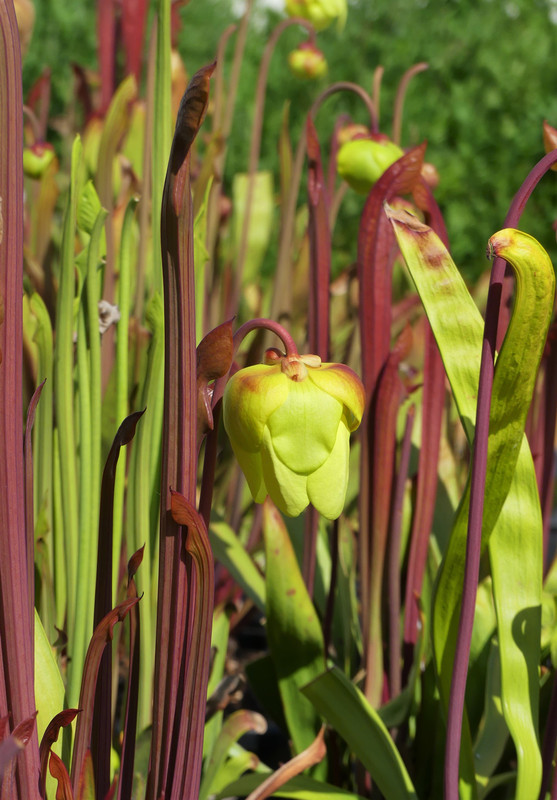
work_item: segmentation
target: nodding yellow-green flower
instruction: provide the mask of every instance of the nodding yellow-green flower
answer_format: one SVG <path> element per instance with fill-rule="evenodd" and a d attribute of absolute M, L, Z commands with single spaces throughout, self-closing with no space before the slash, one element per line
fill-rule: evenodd
<path fill-rule="evenodd" d="M 349 367 L 333 363 L 324 363 L 315 355 L 282 355 L 272 350 L 267 352 L 267 363 L 241 369 L 228 381 L 224 395 L 224 424 L 234 451 L 256 502 L 262 502 L 268 494 L 281 511 L 289 516 L 298 516 L 311 502 L 324 517 L 331 519 L 339 517 L 344 504 L 348 478 L 349 436 L 359 425 L 364 409 L 365 395 L 361 381 Z"/>
<path fill-rule="evenodd" d="M 347 0 L 286 0 L 285 6 L 287 14 L 292 17 L 301 17 L 310 21 L 317 31 L 327 28 L 334 20 L 338 20 L 338 25 L 340 29 L 344 26 L 347 14 Z"/>
<path fill-rule="evenodd" d="M 340 176 L 357 192 L 367 194 L 371 188 L 386 170 L 403 155 L 403 150 L 385 136 L 378 134 L 378 135 L 353 139 L 344 143 L 339 149 L 337 156 L 337 169 Z"/>
<path fill-rule="evenodd" d="M 324 54 L 316 47 L 309 42 L 305 42 L 300 45 L 298 49 L 291 51 L 288 57 L 288 62 L 291 70 L 297 77 L 309 79 L 314 79 L 319 78 L 326 74 L 327 70 L 327 63 Z"/>

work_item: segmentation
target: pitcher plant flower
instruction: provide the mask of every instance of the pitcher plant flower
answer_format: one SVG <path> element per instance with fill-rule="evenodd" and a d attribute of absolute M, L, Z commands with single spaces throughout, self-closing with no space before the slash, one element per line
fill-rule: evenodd
<path fill-rule="evenodd" d="M 283 354 L 271 348 L 266 354 L 266 363 L 247 367 L 236 372 L 228 381 L 223 397 L 223 421 L 237 459 L 245 475 L 254 500 L 262 503 L 267 494 L 286 516 L 298 516 L 310 503 L 327 519 L 336 519 L 344 507 L 348 478 L 349 438 L 361 421 L 365 402 L 364 388 L 358 376 L 347 366 L 335 363 L 322 363 L 318 355 Z"/>
<path fill-rule="evenodd" d="M 288 59 L 289 66 L 293 74 L 302 79 L 316 79 L 324 76 L 327 71 L 327 63 L 324 54 L 315 45 L 310 42 L 304 42 L 296 49 L 290 52 Z"/>
<path fill-rule="evenodd" d="M 346 0 L 286 0 L 285 7 L 287 14 L 292 17 L 300 17 L 311 22 L 317 31 L 322 30 L 330 26 L 333 21 L 337 20 L 338 27 L 342 29 L 345 23 L 347 14 L 347 4 Z"/>
<path fill-rule="evenodd" d="M 382 134 L 371 134 L 367 136 L 359 136 L 344 143 L 339 149 L 337 157 L 337 170 L 340 176 L 358 193 L 367 194 L 371 188 L 388 168 L 403 155 L 403 150 L 386 136 Z"/>

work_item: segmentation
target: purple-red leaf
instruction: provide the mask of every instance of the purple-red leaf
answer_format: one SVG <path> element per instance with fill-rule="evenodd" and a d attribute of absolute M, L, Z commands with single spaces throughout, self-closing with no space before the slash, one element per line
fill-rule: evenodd
<path fill-rule="evenodd" d="M 102 477 L 99 520 L 98 554 L 94 614 L 94 626 L 98 625 L 112 607 L 112 569 L 114 490 L 117 463 L 122 446 L 129 444 L 135 434 L 136 426 L 144 411 L 133 413 L 126 417 L 119 427 L 108 455 Z M 97 787 L 100 795 L 104 796 L 108 790 L 110 782 L 111 708 L 112 674 L 111 651 L 109 647 L 102 657 L 96 686 L 95 707 L 91 743 Z"/>
<path fill-rule="evenodd" d="M 100 110 L 101 114 L 106 113 L 111 101 L 114 92 L 115 52 L 115 0 L 99 0 L 97 7 L 98 11 L 97 27 L 98 37 L 98 59 L 100 75 L 100 87 L 101 91 Z"/>
<path fill-rule="evenodd" d="M 128 685 L 126 707 L 123 729 L 122 753 L 118 786 L 118 800 L 130 800 L 132 794 L 138 707 L 139 685 L 139 664 L 140 626 L 139 605 L 132 607 L 130 614 L 129 661 Z M 128 578 L 127 597 L 131 599 L 137 597 L 137 589 L 133 577 L 143 558 L 144 546 L 132 555 L 128 562 Z M 111 798 L 114 793 L 114 786 L 109 793 Z"/>
<path fill-rule="evenodd" d="M 434 516 L 438 477 L 438 462 L 442 420 L 445 394 L 445 370 L 429 323 L 427 323 L 425 333 L 425 353 L 422 422 L 422 438 L 418 466 L 416 501 L 412 524 L 405 602 L 405 621 L 404 642 L 415 645 L 418 634 L 418 607 L 415 599 L 421 595 L 423 579 L 427 558 L 429 538 Z"/>
<path fill-rule="evenodd" d="M 27 535 L 25 513 L 25 482 L 22 440 L 22 360 L 23 347 L 22 324 L 23 264 L 23 123 L 21 57 L 17 21 L 13 2 L 1 2 L 0 7 L 0 147 L 0 533 L 0 584 L 2 591 L 2 656 L 0 660 L 0 715 L 10 714 L 15 725 L 29 718 L 35 710 L 33 662 L 33 626 L 32 577 L 29 573 L 28 541 L 32 540 L 32 531 Z M 34 800 L 38 795 L 37 782 L 39 771 L 38 739 L 34 728 L 33 739 L 17 761 L 16 770 L 20 794 L 29 800 Z"/>
<path fill-rule="evenodd" d="M 182 768 L 175 771 L 172 785 L 169 789 L 169 796 L 193 797 L 198 795 L 202 759 L 208 677 L 211 651 L 211 635 L 214 595 L 214 563 L 206 526 L 202 517 L 187 499 L 176 492 L 172 492 L 172 512 L 175 520 L 184 520 L 179 523 L 188 526 L 185 547 L 193 562 L 192 578 L 188 587 L 188 606 L 191 628 L 191 635 L 186 642 L 184 658 L 185 670 L 183 677 L 184 697 L 189 712 L 181 715 L 176 747 L 178 752 L 185 752 L 187 757 Z"/>
<path fill-rule="evenodd" d="M 13 730 L 11 734 L 3 739 L 0 743 L 0 778 L 6 767 L 12 759 L 22 750 L 26 747 L 35 730 L 35 720 L 37 713 L 36 711 L 32 716 L 22 722 Z"/>
<path fill-rule="evenodd" d="M 144 545 L 136 551 L 130 558 L 128 562 L 128 583 L 131 583 L 138 569 L 142 562 L 144 554 L 145 545 Z"/>
<path fill-rule="evenodd" d="M 388 358 L 390 350 L 392 313 L 392 262 L 397 251 L 391 227 L 383 211 L 383 204 L 397 196 L 410 193 L 421 179 L 421 168 L 425 151 L 425 143 L 406 153 L 387 169 L 371 190 L 365 205 L 361 220 L 358 239 L 358 273 L 360 290 L 359 309 L 360 336 L 362 356 L 362 378 L 366 392 L 366 408 L 360 429 L 361 448 L 360 461 L 360 476 L 361 488 L 359 500 L 360 533 L 359 537 L 360 561 L 362 566 L 361 597 L 363 612 L 363 630 L 369 632 L 370 587 L 371 574 L 369 570 L 372 534 L 370 526 L 373 478 L 373 439 L 375 411 L 374 402 L 378 378 Z"/>
<path fill-rule="evenodd" d="M 121 11 L 121 29 L 123 46 L 125 51 L 126 65 L 126 73 L 134 75 L 138 84 L 140 80 L 145 26 L 148 3 L 147 0 L 122 0 Z"/>
<path fill-rule="evenodd" d="M 189 150 L 205 115 L 209 96 L 209 80 L 215 65 L 211 64 L 198 71 L 190 83 L 180 104 L 163 193 L 161 215 L 161 240 L 165 312 L 165 376 L 161 482 L 161 517 L 159 547 L 158 607 L 150 771 L 146 793 L 147 800 L 158 798 L 172 782 L 175 768 L 180 774 L 185 770 L 198 779 L 201 763 L 193 763 L 189 749 L 181 751 L 178 763 L 172 743 L 172 734 L 187 714 L 184 705 L 190 701 L 178 695 L 183 658 L 184 635 L 188 618 L 192 618 L 188 604 L 188 587 L 187 570 L 192 567 L 189 558 L 184 558 L 179 527 L 171 517 L 169 487 L 174 487 L 195 504 L 197 468 L 197 411 L 194 262 L 193 255 L 193 210 L 189 172 Z"/>
<path fill-rule="evenodd" d="M 90 745 L 96 684 L 98 672 L 103 652 L 107 643 L 112 641 L 114 624 L 122 621 L 133 606 L 138 602 L 138 598 L 131 598 L 123 602 L 110 611 L 96 627 L 88 649 L 84 665 L 79 705 L 82 712 L 78 717 L 71 770 L 72 784 L 74 791 L 76 791 L 86 755 Z"/>
<path fill-rule="evenodd" d="M 358 239 L 358 266 L 360 282 L 360 319 L 363 356 L 362 376 L 366 391 L 372 392 L 379 373 L 388 355 L 390 346 L 391 284 L 391 272 L 389 264 L 394 238 L 391 227 L 382 211 L 384 202 L 388 202 L 398 195 L 409 194 L 421 179 L 421 168 L 426 147 L 425 143 L 406 153 L 386 170 L 370 192 L 363 211 Z"/>
<path fill-rule="evenodd" d="M 85 755 L 78 785 L 76 800 L 95 800 L 95 781 L 92 756 L 90 751 L 88 750 Z"/>
<path fill-rule="evenodd" d="M 366 697 L 375 708 L 380 705 L 383 686 L 383 649 L 382 618 L 383 577 L 391 511 L 396 449 L 396 428 L 399 408 L 406 391 L 398 372 L 399 363 L 409 352 L 412 341 L 412 332 L 410 326 L 406 326 L 400 335 L 379 378 L 375 406 L 376 411 L 373 441 L 373 458 L 375 464 L 381 464 L 380 469 L 373 470 L 372 499 L 372 523 L 370 589 L 370 605 L 369 630 L 367 638 L 367 668 L 365 690 Z"/>
<path fill-rule="evenodd" d="M 197 410 L 198 430 L 198 441 L 205 432 L 213 429 L 214 422 L 212 408 L 212 389 L 208 383 L 227 374 L 231 366 L 234 350 L 232 329 L 233 321 L 231 320 L 220 325 L 208 333 L 197 346 L 197 382 L 198 404 Z"/>
<path fill-rule="evenodd" d="M 53 752 L 50 752 L 49 769 L 51 775 L 58 783 L 56 794 L 56 800 L 74 800 L 74 796 L 72 790 L 69 776 L 66 768 L 62 760 Z"/>
<path fill-rule="evenodd" d="M 40 756 L 40 772 L 39 789 L 41 797 L 45 797 L 46 786 L 47 768 L 52 745 L 58 740 L 59 732 L 62 727 L 65 727 L 71 723 L 79 712 L 79 709 L 66 709 L 55 716 L 48 725 L 42 737 L 39 750 Z"/>

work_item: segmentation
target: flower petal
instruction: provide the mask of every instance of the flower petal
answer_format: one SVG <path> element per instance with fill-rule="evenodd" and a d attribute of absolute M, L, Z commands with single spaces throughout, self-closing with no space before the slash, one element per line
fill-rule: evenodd
<path fill-rule="evenodd" d="M 255 502 L 262 503 L 265 499 L 268 492 L 263 477 L 263 471 L 260 452 L 253 453 L 244 450 L 237 445 L 233 445 L 234 453 L 245 476 L 252 495 Z"/>
<path fill-rule="evenodd" d="M 261 454 L 261 459 L 264 481 L 269 495 L 277 507 L 285 514 L 292 517 L 297 516 L 308 506 L 309 500 L 306 487 L 307 483 L 307 476 L 297 474 L 284 465 L 275 453 L 269 430 L 265 429 Z"/>
<path fill-rule="evenodd" d="M 288 398 L 269 418 L 267 423 L 276 455 L 288 468 L 299 474 L 307 475 L 319 468 L 329 455 L 335 444 L 338 426 L 343 412 L 342 404 L 332 394 L 322 390 L 306 378 L 298 382 L 290 381 Z"/>
<path fill-rule="evenodd" d="M 356 430 L 360 423 L 363 414 L 365 403 L 365 392 L 361 381 L 354 371 L 346 365 L 335 363 L 324 363 L 317 369 L 308 368 L 308 378 L 317 386 L 343 404 L 346 410 L 347 425 L 350 431 Z"/>
<path fill-rule="evenodd" d="M 336 519 L 343 510 L 348 482 L 349 448 L 349 438 L 350 434 L 344 416 L 338 428 L 337 438 L 334 447 L 329 457 L 320 468 L 307 477 L 307 490 L 310 501 L 321 515 L 329 519 Z"/>
<path fill-rule="evenodd" d="M 280 365 L 256 365 L 240 370 L 228 380 L 225 390 L 223 401 L 223 423 L 232 443 L 246 451 L 254 452 L 259 449 L 263 435 L 263 431 L 269 417 L 288 397 L 290 380 L 281 372 Z"/>

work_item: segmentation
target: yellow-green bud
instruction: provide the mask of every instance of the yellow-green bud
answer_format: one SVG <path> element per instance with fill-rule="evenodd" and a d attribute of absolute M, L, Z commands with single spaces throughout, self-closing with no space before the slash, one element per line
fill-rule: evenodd
<path fill-rule="evenodd" d="M 346 0 L 286 0 L 285 7 L 288 15 L 294 17 L 301 17 L 311 22 L 316 30 L 322 30 L 328 27 L 333 21 L 338 20 L 338 25 L 340 29 L 344 26 L 347 14 L 347 4 Z"/>
<path fill-rule="evenodd" d="M 298 49 L 291 51 L 288 57 L 288 62 L 291 70 L 297 77 L 311 79 L 319 78 L 326 74 L 327 70 L 327 63 L 324 54 L 312 44 L 305 42 Z"/>
<path fill-rule="evenodd" d="M 28 177 L 35 179 L 40 179 L 53 161 L 55 157 L 55 153 L 53 147 L 47 143 L 39 143 L 29 147 L 25 147 L 23 153 L 23 162 L 24 174 Z"/>
<path fill-rule="evenodd" d="M 385 137 L 377 137 L 376 139 L 368 138 L 358 138 L 343 144 L 339 149 L 337 156 L 337 170 L 340 176 L 356 191 L 363 194 L 367 194 L 371 188 L 386 170 L 403 155 L 402 149 Z"/>
<path fill-rule="evenodd" d="M 253 366 L 240 370 L 228 380 L 223 399 L 223 420 L 235 454 L 245 475 L 255 502 L 263 502 L 267 494 L 284 514 L 297 517 L 311 502 L 325 518 L 333 519 L 339 516 L 344 505 L 348 478 L 349 434 L 358 427 L 364 410 L 365 396 L 361 381 L 350 368 L 342 364 L 324 363 L 315 355 L 295 355 L 283 356 L 274 351 L 268 351 L 267 364 Z"/>

